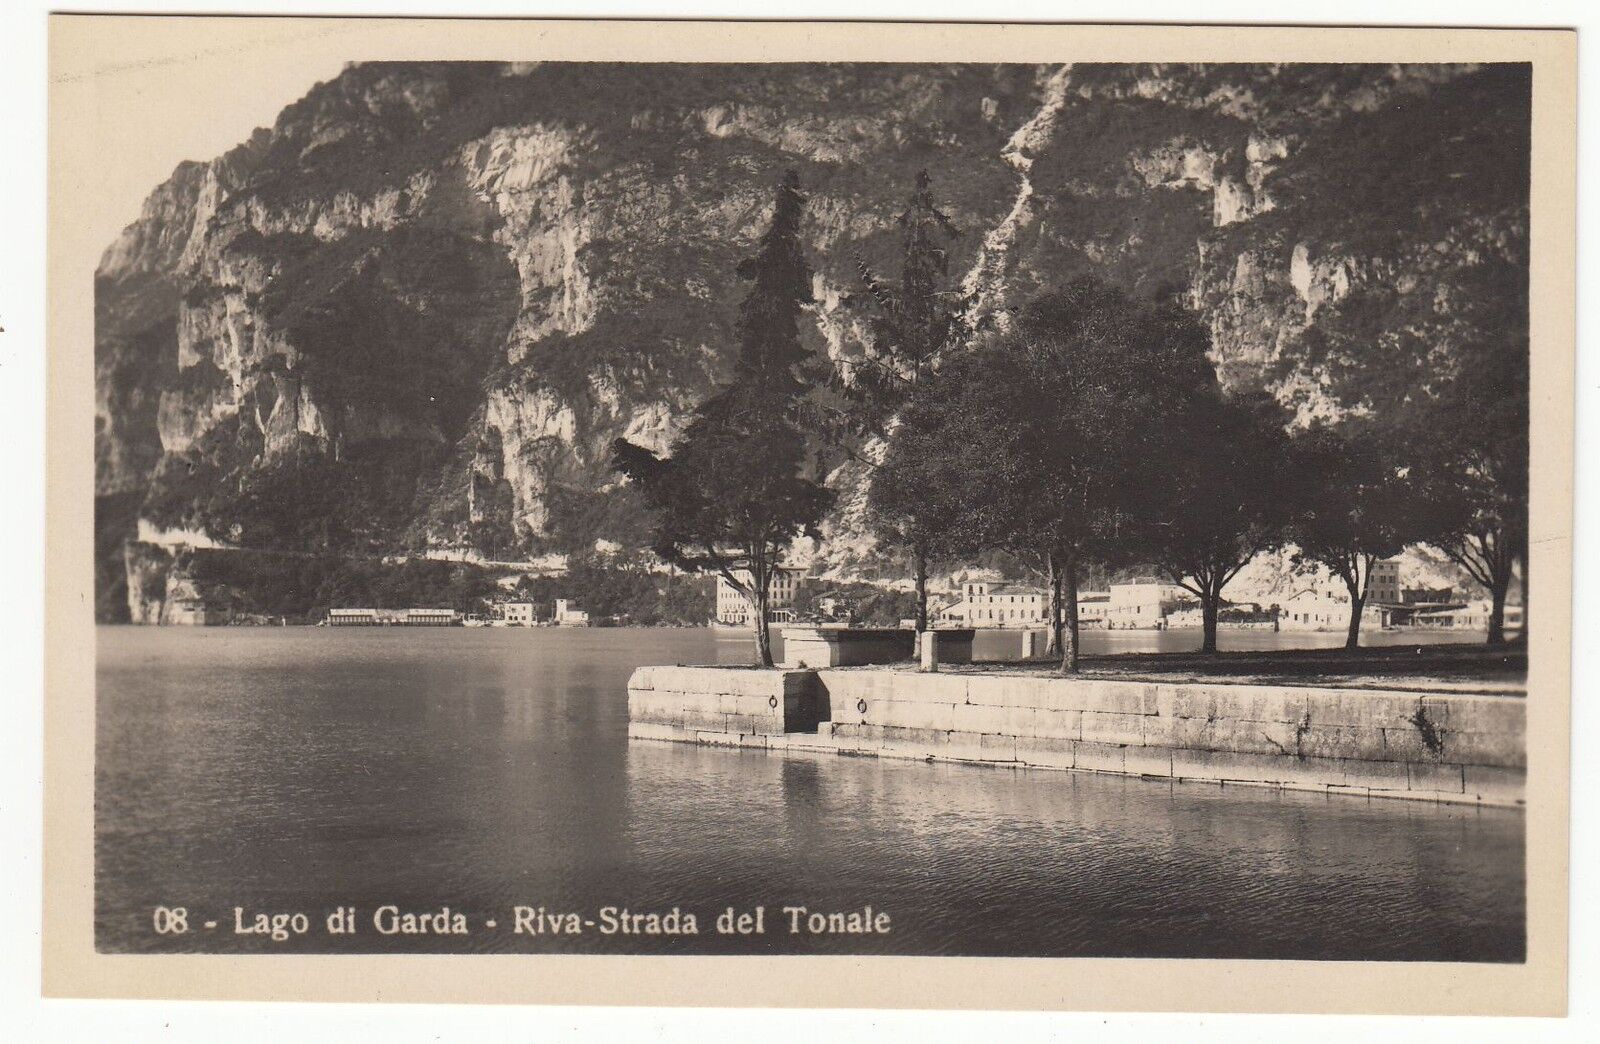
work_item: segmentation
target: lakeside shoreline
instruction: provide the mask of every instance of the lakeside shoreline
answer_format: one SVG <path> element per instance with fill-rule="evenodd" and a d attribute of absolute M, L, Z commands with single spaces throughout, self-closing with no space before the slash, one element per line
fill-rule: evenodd
<path fill-rule="evenodd" d="M 794 752 L 1118 775 L 1158 780 L 1308 791 L 1328 796 L 1522 808 L 1526 805 L 1526 701 L 1522 693 L 1452 691 L 1441 685 L 1346 687 L 1299 679 L 1067 676 L 993 669 L 992 664 L 936 674 L 896 665 L 741 672 L 708 667 L 643 666 L 628 681 L 630 739 L 785 754 Z"/>
<path fill-rule="evenodd" d="M 1435 686 L 1445 691 L 1522 694 L 1526 686 L 1527 648 L 1519 642 L 1490 647 L 1482 634 L 1425 632 L 1433 641 L 1408 641 L 1414 634 L 1375 631 L 1380 640 L 1351 651 L 1333 643 L 1341 635 L 1295 632 L 1276 635 L 1246 630 L 1223 633 L 1251 640 L 1251 646 L 1201 653 L 1197 633 L 1170 631 L 1093 632 L 1083 653 L 1081 677 L 1086 679 L 1218 682 L 1312 684 L 1351 688 Z M 463 640 L 486 647 L 517 646 L 555 648 L 612 634 L 609 644 L 633 645 L 653 634 L 683 634 L 705 643 L 698 665 L 733 671 L 771 671 L 751 664 L 744 653 L 753 642 L 749 632 L 728 632 L 702 626 L 628 625 L 594 627 L 515 626 L 458 628 L 393 625 L 372 627 L 260 626 L 201 626 L 99 624 L 104 628 L 131 635 L 136 631 L 169 636 L 238 636 L 321 631 L 413 636 L 449 631 L 526 633 L 487 640 L 440 636 L 441 649 Z M 1051 656 L 1023 657 L 1022 630 L 981 630 L 973 664 L 941 663 L 941 674 L 1058 675 L 1058 662 Z M 898 670 L 911 665 L 904 661 L 846 670 Z M 782 627 L 775 627 L 774 642 L 782 643 Z M 1261 645 L 1268 638 L 1284 644 Z"/>

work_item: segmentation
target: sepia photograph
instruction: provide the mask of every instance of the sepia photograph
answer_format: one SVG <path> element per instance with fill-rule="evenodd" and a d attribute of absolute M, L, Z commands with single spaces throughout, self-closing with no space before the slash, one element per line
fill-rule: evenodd
<path fill-rule="evenodd" d="M 93 377 L 70 392 L 92 439 L 92 583 L 84 720 L 92 725 L 92 891 L 79 896 L 97 955 L 545 955 L 1160 959 L 1528 967 L 1535 886 L 1535 817 L 1565 814 L 1567 607 L 1569 562 L 1529 506 L 1542 480 L 1556 528 L 1571 519 L 1568 479 L 1537 477 L 1535 374 L 1571 372 L 1571 345 L 1533 345 L 1535 100 L 1549 66 L 1525 59 L 1307 60 L 1242 47 L 1236 60 L 1168 60 L 1172 48 L 1065 49 L 1068 60 L 1001 60 L 733 59 L 585 60 L 533 45 L 495 60 L 341 57 L 324 42 L 258 84 L 240 71 L 238 127 L 209 154 L 150 154 L 105 177 L 107 200 L 74 233 L 95 251 L 80 279 L 93 343 L 52 342 Z M 102 116 L 79 131 L 106 170 L 122 165 Z M 1530 762 L 1530 720 L 1541 714 L 1547 760 Z M 1571 412 L 1545 442 L 1570 461 Z M 214 120 L 215 102 L 151 120 Z"/>

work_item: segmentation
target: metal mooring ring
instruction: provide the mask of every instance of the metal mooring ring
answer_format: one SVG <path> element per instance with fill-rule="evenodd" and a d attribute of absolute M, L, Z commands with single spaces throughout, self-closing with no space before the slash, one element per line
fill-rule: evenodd
<path fill-rule="evenodd" d="M 858 699 L 856 707 L 859 713 L 864 714 L 867 708 L 867 702 L 863 699 Z"/>
<path fill-rule="evenodd" d="M 769 697 L 768 703 L 770 708 L 776 709 L 778 705 L 778 698 L 774 695 Z"/>

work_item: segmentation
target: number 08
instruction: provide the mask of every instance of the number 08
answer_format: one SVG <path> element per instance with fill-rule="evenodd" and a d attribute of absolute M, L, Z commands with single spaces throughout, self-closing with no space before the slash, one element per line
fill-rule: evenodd
<path fill-rule="evenodd" d="M 158 906 L 154 909 L 153 920 L 154 930 L 159 934 L 183 934 L 188 930 L 186 908 L 181 907 L 169 908 L 162 906 Z"/>

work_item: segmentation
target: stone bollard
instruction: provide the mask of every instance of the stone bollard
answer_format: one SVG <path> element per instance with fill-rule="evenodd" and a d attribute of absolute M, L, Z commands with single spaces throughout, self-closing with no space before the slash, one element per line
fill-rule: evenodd
<path fill-rule="evenodd" d="M 928 630 L 921 633 L 919 637 L 920 646 L 919 650 L 920 666 L 920 672 L 937 672 L 938 666 L 937 635 L 933 630 Z"/>
<path fill-rule="evenodd" d="M 1021 659 L 1026 660 L 1031 660 L 1036 654 L 1036 635 L 1034 631 L 1030 630 L 1026 630 L 1022 632 L 1022 646 Z"/>

